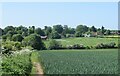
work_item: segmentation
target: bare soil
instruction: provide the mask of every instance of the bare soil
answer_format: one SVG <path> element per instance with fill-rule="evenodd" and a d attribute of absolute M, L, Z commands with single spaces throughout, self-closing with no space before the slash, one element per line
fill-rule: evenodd
<path fill-rule="evenodd" d="M 43 71 L 41 66 L 40 63 L 36 62 L 33 63 L 33 64 L 36 70 L 36 75 L 39 76 L 43 76 Z"/>

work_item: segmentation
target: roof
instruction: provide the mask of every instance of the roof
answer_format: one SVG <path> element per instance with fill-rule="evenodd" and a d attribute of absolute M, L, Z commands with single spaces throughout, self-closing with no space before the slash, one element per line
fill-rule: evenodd
<path fill-rule="evenodd" d="M 42 38 L 47 38 L 47 36 L 39 36 Z"/>

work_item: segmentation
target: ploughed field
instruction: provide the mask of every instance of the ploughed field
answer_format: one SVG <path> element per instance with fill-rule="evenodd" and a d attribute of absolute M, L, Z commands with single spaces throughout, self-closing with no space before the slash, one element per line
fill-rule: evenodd
<path fill-rule="evenodd" d="M 45 75 L 46 74 L 118 74 L 118 49 L 93 49 L 89 50 L 57 50 L 41 51 L 39 53 L 39 60 L 43 69 Z"/>

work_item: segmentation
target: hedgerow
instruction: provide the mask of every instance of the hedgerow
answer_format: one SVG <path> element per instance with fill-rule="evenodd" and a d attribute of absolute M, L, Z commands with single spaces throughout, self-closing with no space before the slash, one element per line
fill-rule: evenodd
<path fill-rule="evenodd" d="M 14 75 L 12 76 L 16 75 L 21 74 L 24 76 L 29 75 L 31 71 L 32 66 L 30 56 L 32 55 L 29 53 L 25 54 L 21 54 L 11 55 L 4 55 L 4 56 L 2 60 L 3 60 L 1 65 L 2 67 L 2 75 Z"/>

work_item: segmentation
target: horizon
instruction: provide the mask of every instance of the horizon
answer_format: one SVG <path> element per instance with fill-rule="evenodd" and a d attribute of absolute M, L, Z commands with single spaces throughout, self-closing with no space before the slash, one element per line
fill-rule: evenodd
<path fill-rule="evenodd" d="M 50 26 L 52 27 L 53 25 L 60 24 L 63 26 L 63 25 L 67 25 L 72 28 L 76 28 L 78 24 L 79 25 L 85 25 L 89 27 L 94 26 L 97 28 L 101 28 L 103 26 L 106 28 L 104 29 L 117 30 L 118 28 L 118 3 L 116 2 L 41 2 L 35 3 L 37 2 L 28 3 L 30 2 L 26 3 L 25 2 L 19 3 L 9 2 L 7 3 L 3 3 L 2 6 L 2 24 L 1 22 L 2 28 L 5 28 L 7 26 L 12 26 L 16 27 L 21 25 L 26 27 L 33 26 L 37 27 L 44 28 L 44 26 Z"/>

